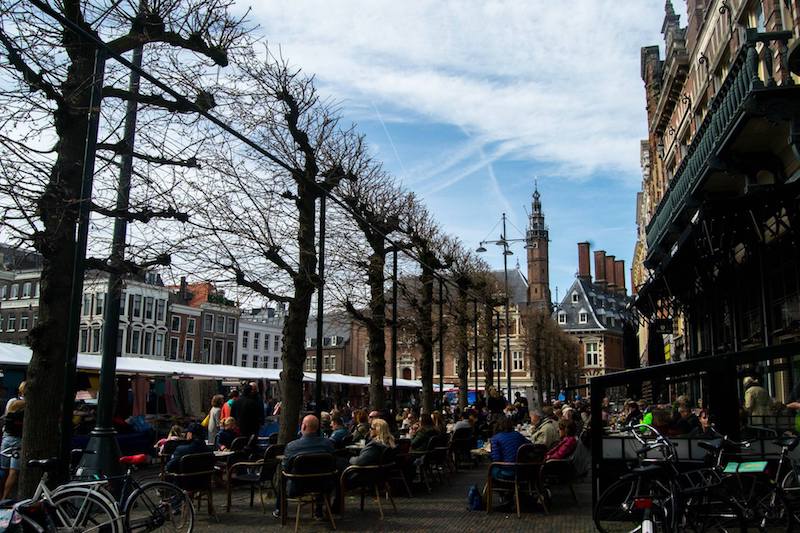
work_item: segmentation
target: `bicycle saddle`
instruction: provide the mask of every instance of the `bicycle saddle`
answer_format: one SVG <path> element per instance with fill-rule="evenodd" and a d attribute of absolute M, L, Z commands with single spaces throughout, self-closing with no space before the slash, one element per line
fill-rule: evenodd
<path fill-rule="evenodd" d="M 136 454 L 138 455 L 124 456 L 119 458 L 119 463 L 126 465 L 140 465 L 146 463 L 148 459 L 146 454 Z"/>
<path fill-rule="evenodd" d="M 46 471 L 51 471 L 57 469 L 60 465 L 59 459 L 55 458 L 50 458 L 46 459 L 33 459 L 28 461 L 28 467 L 39 467 Z"/>
<path fill-rule="evenodd" d="M 788 447 L 789 451 L 793 451 L 800 443 L 800 436 L 785 436 L 773 441 L 773 443 L 779 446 L 784 447 Z"/>
<path fill-rule="evenodd" d="M 624 474 L 620 479 L 629 479 L 637 477 L 655 476 L 660 474 L 664 471 L 662 465 L 645 465 L 647 466 L 636 467 L 632 469 L 630 473 Z"/>
<path fill-rule="evenodd" d="M 711 440 L 703 441 L 698 441 L 697 444 L 700 448 L 713 452 L 719 451 L 723 446 L 723 441 L 720 439 L 715 439 Z"/>

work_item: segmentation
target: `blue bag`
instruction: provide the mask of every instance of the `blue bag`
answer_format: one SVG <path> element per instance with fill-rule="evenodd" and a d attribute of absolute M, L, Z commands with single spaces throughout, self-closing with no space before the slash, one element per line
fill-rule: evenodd
<path fill-rule="evenodd" d="M 483 511 L 483 505 L 481 493 L 477 485 L 473 484 L 469 489 L 468 494 L 468 504 L 467 509 L 470 511 Z"/>

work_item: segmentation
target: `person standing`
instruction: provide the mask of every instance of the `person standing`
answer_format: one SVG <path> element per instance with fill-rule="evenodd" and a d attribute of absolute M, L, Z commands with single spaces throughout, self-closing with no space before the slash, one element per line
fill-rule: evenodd
<path fill-rule="evenodd" d="M 238 400 L 240 395 L 238 389 L 234 389 L 230 391 L 228 399 L 222 406 L 220 416 L 220 420 L 223 420 L 232 416 L 231 412 L 233 404 Z"/>
<path fill-rule="evenodd" d="M 211 408 L 209 412 L 208 433 L 208 438 L 207 442 L 211 445 L 215 445 L 216 438 L 221 426 L 221 413 L 224 402 L 224 397 L 219 394 L 212 396 L 211 403 Z"/>
<path fill-rule="evenodd" d="M 25 399 L 18 399 L 10 403 L 5 417 L 4 432 L 2 440 L 0 444 L 0 468 L 7 469 L 8 474 L 4 485 L 2 498 L 7 499 L 12 497 L 16 488 L 19 473 L 25 403 Z"/>
<path fill-rule="evenodd" d="M 744 378 L 743 383 L 745 389 L 744 400 L 744 407 L 750 416 L 756 416 L 761 417 L 770 415 L 770 409 L 772 405 L 772 400 L 765 388 L 761 386 L 756 378 L 748 376 Z"/>
<path fill-rule="evenodd" d="M 232 406 L 232 417 L 237 420 L 241 436 L 249 437 L 253 435 L 257 435 L 264 421 L 264 414 L 263 407 L 252 386 L 248 384 L 243 389 L 242 396 Z"/>

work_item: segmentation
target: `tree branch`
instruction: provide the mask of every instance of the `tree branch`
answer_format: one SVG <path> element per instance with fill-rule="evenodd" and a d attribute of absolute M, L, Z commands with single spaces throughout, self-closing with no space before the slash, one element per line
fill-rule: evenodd
<path fill-rule="evenodd" d="M 154 218 L 170 219 L 174 219 L 184 223 L 189 221 L 189 214 L 182 212 L 170 207 L 164 210 L 151 210 L 147 209 L 140 211 L 132 211 L 106 208 L 92 202 L 91 207 L 92 211 L 113 218 L 120 218 L 129 221 L 135 221 L 147 223 Z"/>
<path fill-rule="evenodd" d="M 7 35 L 0 28 L 0 42 L 6 48 L 9 62 L 17 71 L 21 73 L 26 84 L 32 89 L 41 91 L 45 94 L 47 98 L 56 102 L 60 105 L 65 104 L 62 96 L 51 84 L 46 81 L 41 73 L 37 73 L 26 63 L 17 49 Z"/>
<path fill-rule="evenodd" d="M 129 260 L 118 261 L 116 265 L 112 264 L 111 258 L 103 258 L 89 257 L 85 259 L 85 267 L 87 270 L 92 269 L 120 275 L 141 275 L 142 272 L 154 266 L 170 266 L 172 257 L 168 254 L 160 254 L 152 260 L 136 263 Z"/>
<path fill-rule="evenodd" d="M 244 272 L 233 265 L 226 267 L 234 272 L 236 279 L 236 284 L 249 288 L 257 293 L 267 297 L 271 300 L 281 302 L 290 303 L 294 300 L 290 297 L 277 294 L 264 285 L 257 281 L 247 279 Z"/>
<path fill-rule="evenodd" d="M 176 159 L 170 159 L 162 157 L 139 153 L 135 151 L 131 151 L 123 140 L 117 143 L 98 143 L 97 148 L 103 150 L 113 151 L 117 155 L 131 155 L 135 158 L 155 164 L 176 166 L 188 168 L 202 168 L 195 157 L 184 160 Z"/>
<path fill-rule="evenodd" d="M 135 93 L 122 89 L 111 86 L 105 86 L 103 89 L 103 96 L 118 98 L 125 101 L 135 101 L 141 104 L 154 106 L 162 108 L 174 113 L 191 113 L 196 112 L 196 106 L 205 111 L 207 111 L 216 106 L 216 102 L 210 93 L 203 91 L 199 92 L 193 104 L 187 100 L 169 100 L 161 96 L 156 95 Z"/>
<path fill-rule="evenodd" d="M 228 59 L 227 52 L 220 47 L 211 46 L 204 42 L 201 36 L 195 32 L 186 39 L 176 32 L 157 32 L 137 31 L 133 30 L 127 34 L 111 41 L 107 44 L 114 52 L 121 54 L 148 43 L 161 42 L 179 48 L 196 52 L 209 58 L 217 65 L 224 67 L 228 65 Z"/>

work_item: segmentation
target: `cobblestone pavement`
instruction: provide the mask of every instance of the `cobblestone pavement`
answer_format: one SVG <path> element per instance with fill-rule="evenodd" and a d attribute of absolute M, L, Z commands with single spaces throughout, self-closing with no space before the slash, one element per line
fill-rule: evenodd
<path fill-rule="evenodd" d="M 344 515 L 336 518 L 337 531 L 404 531 L 465 532 L 478 531 L 485 533 L 497 531 L 586 532 L 594 531 L 591 519 L 591 488 L 588 480 L 575 484 L 579 503 L 575 504 L 567 488 L 553 490 L 553 503 L 548 516 L 541 509 L 527 510 L 519 520 L 513 512 L 503 512 L 467 511 L 466 505 L 468 489 L 473 483 L 481 487 L 485 484 L 486 468 L 482 466 L 454 474 L 448 484 L 433 488 L 431 495 L 422 490 L 416 490 L 413 498 L 395 496 L 398 512 L 393 512 L 389 503 L 384 507 L 385 519 L 381 520 L 374 500 L 367 499 L 364 512 L 360 512 L 357 496 L 348 497 Z M 218 522 L 208 516 L 204 502 L 198 511 L 194 530 L 200 532 L 281 530 L 280 520 L 270 516 L 275 503 L 270 502 L 266 514 L 262 513 L 257 494 L 254 508 L 249 508 L 249 491 L 245 489 L 235 491 L 231 513 L 224 513 L 224 491 L 219 489 L 215 493 L 215 505 L 218 516 Z M 331 532 L 330 523 L 311 520 L 307 506 L 301 516 L 300 529 L 305 532 Z M 295 506 L 290 504 L 285 531 L 292 531 L 294 526 Z"/>

